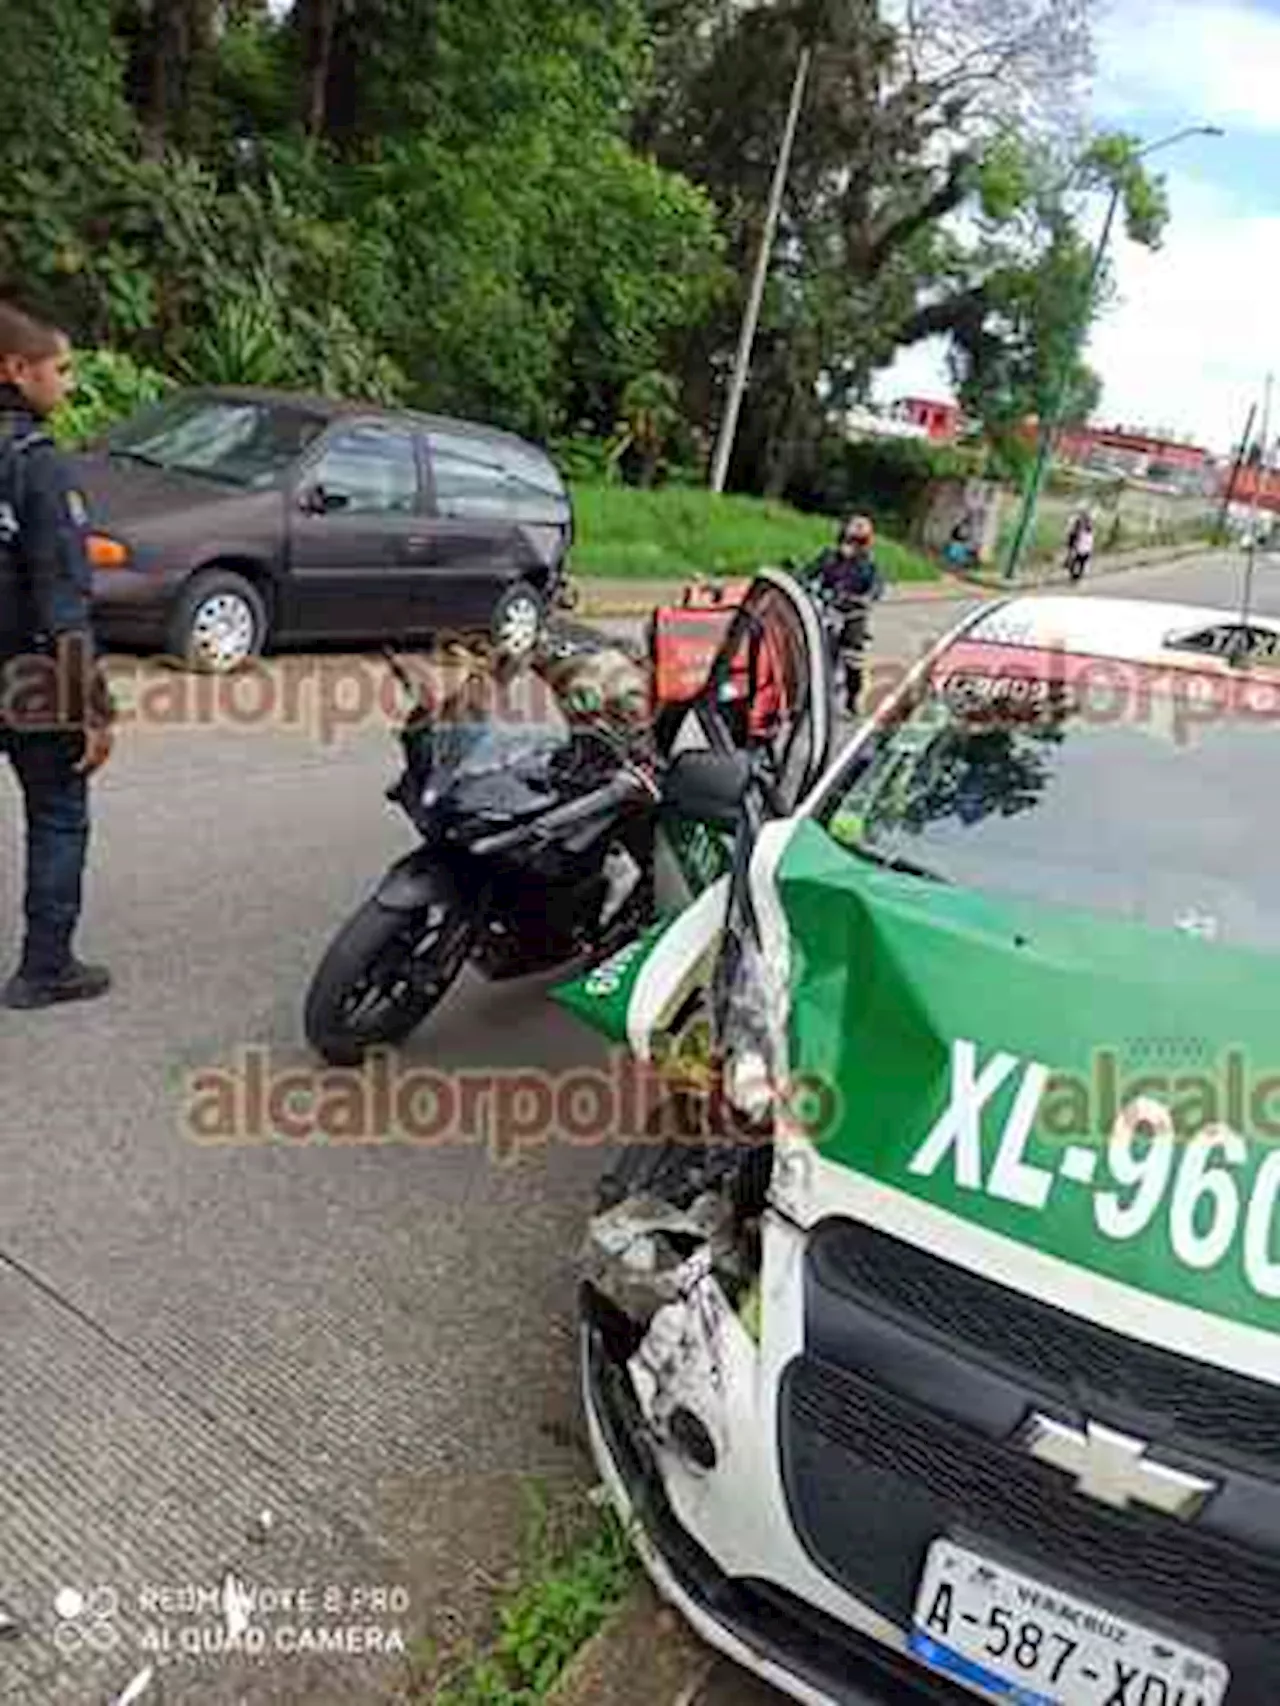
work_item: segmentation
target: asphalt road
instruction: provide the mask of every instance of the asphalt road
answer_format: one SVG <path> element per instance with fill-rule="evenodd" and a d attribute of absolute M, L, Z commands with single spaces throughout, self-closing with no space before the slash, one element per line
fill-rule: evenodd
<path fill-rule="evenodd" d="M 96 790 L 95 840 L 81 952 L 110 964 L 118 982 L 109 1000 L 82 1008 L 0 1017 L 0 1309 L 6 1377 L 0 1387 L 0 1613 L 0 1701 L 99 1706 L 155 1661 L 164 1687 L 143 1703 L 375 1702 L 388 1675 L 357 1657 L 296 1654 L 298 1627 L 371 1627 L 364 1643 L 480 1630 L 495 1586 L 517 1556 L 530 1477 L 556 1492 L 590 1484 L 579 1441 L 571 1330 L 573 1259 L 601 1146 L 546 1144 L 506 1157 L 474 1129 L 444 1141 L 274 1141 L 254 1134 L 251 1108 L 223 1105 L 236 1086 L 310 1063 L 300 1035 L 300 1001 L 330 932 L 412 834 L 380 795 L 395 773 L 395 751 L 378 716 L 324 741 L 304 715 L 294 727 L 240 705 L 230 726 L 196 705 L 183 722 L 171 701 L 151 700 L 152 723 L 127 728 Z M 545 982 L 494 987 L 470 979 L 401 1056 L 402 1072 L 567 1070 L 602 1063 L 602 1052 L 541 996 Z M 226 1625 L 211 1601 L 228 1568 L 262 1592 L 311 1596 L 264 1619 L 279 1650 L 263 1661 L 194 1654 Z M 1096 591 L 1231 602 L 1233 582 L 1221 567 L 1186 565 L 1098 581 Z M 945 602 L 882 606 L 876 621 L 878 647 L 908 657 L 966 606 Z M 1 780 L 0 915 L 16 939 L 21 873 L 16 790 Z M 704 1700 L 745 1706 L 751 1685 L 723 1671 Z M 1261 559 L 1257 605 L 1280 611 L 1280 570 Z M 296 676 L 354 670 L 345 660 L 290 660 Z M 352 1124 L 376 1135 L 378 1113 Z"/>

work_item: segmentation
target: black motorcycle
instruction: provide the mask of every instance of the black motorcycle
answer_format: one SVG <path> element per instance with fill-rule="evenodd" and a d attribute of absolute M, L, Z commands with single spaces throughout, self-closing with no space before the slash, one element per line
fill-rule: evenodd
<path fill-rule="evenodd" d="M 812 590 L 818 611 L 831 668 L 833 688 L 838 684 L 843 691 L 846 716 L 855 717 L 861 695 L 866 657 L 870 641 L 870 598 L 844 602 L 837 601 L 831 594 L 815 586 Z"/>
<path fill-rule="evenodd" d="M 642 930 L 653 914 L 652 843 L 657 786 L 647 754 L 602 723 L 578 726 L 567 718 L 512 723 L 482 714 L 439 715 L 416 705 L 400 730 L 404 770 L 386 796 L 404 811 L 422 840 L 418 849 L 396 863 L 337 934 L 314 974 L 303 1020 L 309 1044 L 331 1065 L 358 1065 L 371 1048 L 401 1043 L 435 1010 L 468 961 L 491 981 L 520 977 L 614 951 Z M 401 684 L 417 699 L 407 672 L 390 658 Z"/>

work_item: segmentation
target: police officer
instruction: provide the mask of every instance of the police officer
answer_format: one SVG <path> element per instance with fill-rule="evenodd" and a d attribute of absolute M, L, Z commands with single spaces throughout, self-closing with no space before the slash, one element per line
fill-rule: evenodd
<path fill-rule="evenodd" d="M 90 612 L 91 575 L 86 554 L 86 509 L 70 464 L 49 437 L 43 422 L 72 390 L 71 347 L 63 333 L 11 305 L 0 302 L 0 747 L 16 773 L 24 801 L 26 824 L 26 932 L 21 962 L 0 996 L 7 1007 L 27 1009 L 102 996 L 111 984 L 106 968 L 82 964 L 71 949 L 79 918 L 89 830 L 89 779 L 111 755 L 112 705 L 95 653 Z"/>

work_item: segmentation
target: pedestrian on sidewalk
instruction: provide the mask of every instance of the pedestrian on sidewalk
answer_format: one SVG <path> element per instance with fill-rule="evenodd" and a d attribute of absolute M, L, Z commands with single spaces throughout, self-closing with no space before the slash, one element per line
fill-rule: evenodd
<path fill-rule="evenodd" d="M 1092 515 L 1088 509 L 1084 509 L 1074 517 L 1068 531 L 1066 564 L 1071 580 L 1077 581 L 1081 579 L 1089 566 L 1094 548 L 1094 533 Z"/>
<path fill-rule="evenodd" d="M 51 440 L 45 423 L 73 387 L 71 345 L 63 332 L 11 304 L 0 302 L 0 748 L 12 766 L 22 792 L 26 824 L 25 939 L 20 964 L 0 995 L 7 1007 L 27 1009 L 98 997 L 111 986 L 107 969 L 83 964 L 73 954 L 90 830 L 89 780 L 111 753 L 113 708 L 96 653 L 91 620 L 91 572 L 86 551 L 87 509 L 70 461 Z"/>

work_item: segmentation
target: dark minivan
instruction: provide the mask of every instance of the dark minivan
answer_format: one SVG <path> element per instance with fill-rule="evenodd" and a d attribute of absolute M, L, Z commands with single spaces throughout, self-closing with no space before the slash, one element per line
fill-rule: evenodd
<path fill-rule="evenodd" d="M 566 597 L 566 559 L 573 531 L 570 497 L 543 450 L 513 435 L 469 422 L 250 388 L 180 390 L 117 426 L 77 460 L 91 518 L 96 622 L 107 645 L 157 645 L 194 668 L 227 671 L 274 644 L 304 641 L 354 643 L 423 638 L 448 630 L 483 631 L 516 655 L 534 645 L 548 607 Z"/>

